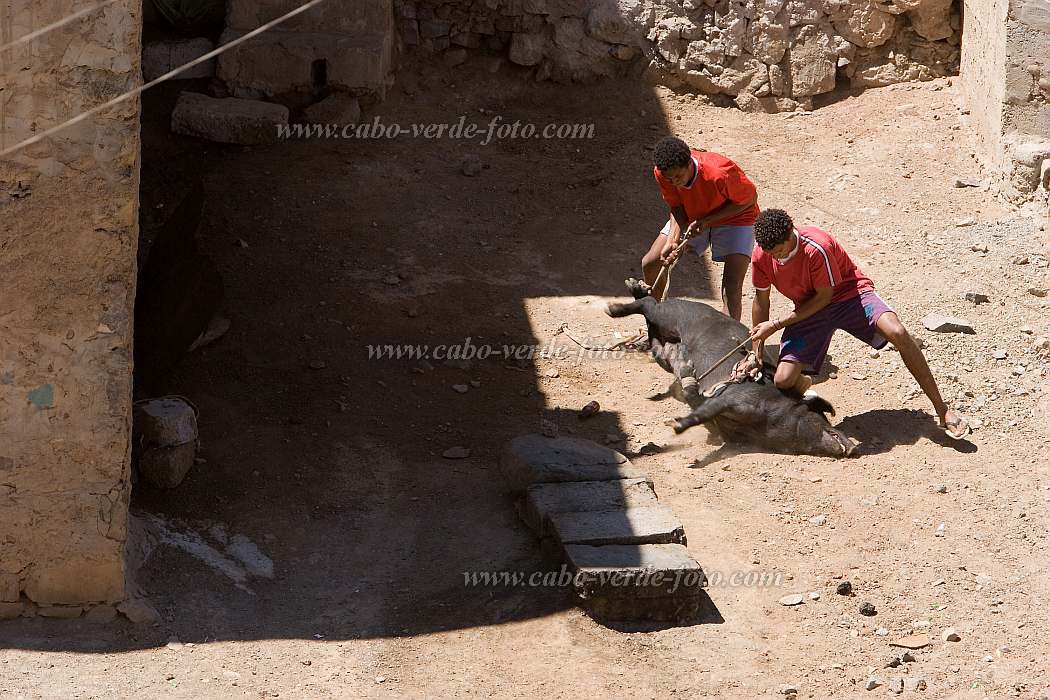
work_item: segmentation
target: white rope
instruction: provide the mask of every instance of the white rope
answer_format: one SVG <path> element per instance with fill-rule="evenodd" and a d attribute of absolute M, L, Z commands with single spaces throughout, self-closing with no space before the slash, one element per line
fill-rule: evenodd
<path fill-rule="evenodd" d="M 10 155 L 16 151 L 45 139 L 67 128 L 83 121 L 107 109 L 136 96 L 148 89 L 177 75 L 195 66 L 212 59 L 230 49 L 258 35 L 319 4 L 325 0 L 311 0 L 305 4 L 263 25 L 256 29 L 150 81 L 89 110 L 63 123 L 48 129 L 13 146 L 0 151 L 0 157 Z"/>
<path fill-rule="evenodd" d="M 43 35 L 95 12 L 117 1 L 118 0 L 103 0 L 105 1 L 91 7 L 86 8 L 35 31 L 22 36 L 7 44 L 0 46 L 0 53 L 19 45 L 33 40 Z"/>

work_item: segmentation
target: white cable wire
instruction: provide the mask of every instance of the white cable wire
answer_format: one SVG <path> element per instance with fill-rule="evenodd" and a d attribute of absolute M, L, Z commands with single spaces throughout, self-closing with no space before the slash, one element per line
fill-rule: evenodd
<path fill-rule="evenodd" d="M 31 41 L 40 36 L 93 13 L 117 1 L 118 0 L 106 0 L 94 6 L 86 8 L 33 32 L 22 36 L 7 44 L 0 46 L 0 52 L 5 51 L 15 46 Z"/>
<path fill-rule="evenodd" d="M 98 113 L 134 97 L 148 89 L 177 75 L 199 64 L 209 60 L 246 41 L 323 2 L 325 0 L 310 0 L 309 2 L 213 50 L 144 84 L 124 93 L 73 118 L 1 151 L 0 158 L 9 155 L 20 149 L 39 142 Z"/>

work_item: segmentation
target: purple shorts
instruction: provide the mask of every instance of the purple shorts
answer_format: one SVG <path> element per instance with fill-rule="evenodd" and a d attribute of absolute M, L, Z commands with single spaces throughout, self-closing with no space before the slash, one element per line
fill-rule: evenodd
<path fill-rule="evenodd" d="M 788 327 L 783 331 L 780 348 L 780 359 L 796 362 L 802 365 L 804 374 L 815 374 L 819 372 L 825 360 L 834 331 L 840 328 L 876 349 L 884 348 L 888 341 L 878 331 L 876 325 L 878 319 L 884 313 L 893 311 L 875 291 L 866 291 L 856 297 L 831 304 L 809 318 Z"/>

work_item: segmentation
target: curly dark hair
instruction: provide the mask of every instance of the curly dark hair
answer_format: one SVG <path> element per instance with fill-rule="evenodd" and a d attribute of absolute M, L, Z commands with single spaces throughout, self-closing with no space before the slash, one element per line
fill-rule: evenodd
<path fill-rule="evenodd" d="M 761 211 L 754 224 L 755 242 L 764 250 L 770 250 L 789 239 L 794 226 L 791 218 L 784 210 L 772 208 Z"/>
<path fill-rule="evenodd" d="M 690 148 L 683 140 L 675 137 L 667 137 L 655 145 L 653 159 L 657 169 L 662 173 L 668 170 L 688 165 L 692 156 Z"/>

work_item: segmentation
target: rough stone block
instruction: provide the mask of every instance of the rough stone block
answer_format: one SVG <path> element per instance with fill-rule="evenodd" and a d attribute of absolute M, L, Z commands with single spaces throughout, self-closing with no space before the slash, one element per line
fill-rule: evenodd
<path fill-rule="evenodd" d="M 43 605 L 38 608 L 37 613 L 39 616 L 59 619 L 74 619 L 80 617 L 83 611 L 82 606 L 69 606 L 59 605 L 55 606 L 49 605 Z"/>
<path fill-rule="evenodd" d="M 140 457 L 138 463 L 138 470 L 146 482 L 155 487 L 165 489 L 172 489 L 178 487 L 194 465 L 196 452 L 196 443 L 187 443 L 170 447 L 155 447 L 144 452 Z"/>
<path fill-rule="evenodd" d="M 627 545 L 650 544 L 687 544 L 683 524 L 667 506 L 658 505 L 592 512 L 575 512 L 552 514 L 549 519 L 550 529 L 556 539 L 565 545 Z"/>
<path fill-rule="evenodd" d="M 20 584 L 17 574 L 3 573 L 0 576 L 0 602 L 15 602 L 19 600 L 20 594 Z"/>
<path fill-rule="evenodd" d="M 536 66 L 543 60 L 547 47 L 547 38 L 540 34 L 518 33 L 514 34 L 510 44 L 509 57 L 512 62 L 524 66 Z"/>
<path fill-rule="evenodd" d="M 933 313 L 926 316 L 922 319 L 923 326 L 928 330 L 936 332 L 976 334 L 976 332 L 970 322 L 960 318 Z"/>
<path fill-rule="evenodd" d="M 657 505 L 658 501 L 650 481 L 643 477 L 619 480 L 538 484 L 529 487 L 521 507 L 521 517 L 541 537 L 550 533 L 548 520 L 555 514 L 617 510 L 630 507 L 651 507 Z"/>
<path fill-rule="evenodd" d="M 98 623 L 105 623 L 113 621 L 117 616 L 117 610 L 115 606 L 111 605 L 99 605 L 91 608 L 85 613 L 84 618 L 86 621 Z"/>
<path fill-rule="evenodd" d="M 574 590 L 586 611 L 596 619 L 612 621 L 637 621 L 684 622 L 695 618 L 708 600 L 704 587 L 706 580 L 700 565 L 689 554 L 684 546 L 676 544 L 645 544 L 641 545 L 606 545 L 602 546 L 568 545 L 564 547 L 566 560 L 573 577 Z"/>
<path fill-rule="evenodd" d="M 157 610 L 146 600 L 139 598 L 132 598 L 123 602 L 117 606 L 117 610 L 128 618 L 133 624 L 154 624 L 160 620 L 160 616 Z"/>
<path fill-rule="evenodd" d="M 389 32 L 350 34 L 272 30 L 226 52 L 219 57 L 218 77 L 227 83 L 235 95 L 254 96 L 262 95 L 275 96 L 290 93 L 311 92 L 316 89 L 317 65 L 324 65 L 327 86 L 359 94 L 384 94 L 393 71 L 395 59 L 396 33 L 393 27 Z M 245 33 L 227 29 L 221 40 L 224 44 L 241 36 Z"/>
<path fill-rule="evenodd" d="M 151 42 L 143 48 L 142 64 L 143 78 L 148 82 L 215 49 L 214 43 L 206 38 Z M 176 79 L 209 78 L 215 75 L 216 61 L 212 58 L 179 74 Z"/>
<path fill-rule="evenodd" d="M 218 99 L 196 93 L 181 93 L 172 115 L 172 130 L 177 133 L 219 142 L 248 145 L 271 143 L 278 141 L 278 125 L 287 125 L 289 113 L 287 107 L 263 102 L 233 98 Z"/>
<path fill-rule="evenodd" d="M 22 615 L 24 608 L 24 604 L 21 602 L 0 602 L 0 620 L 8 620 L 17 618 Z"/>
<path fill-rule="evenodd" d="M 361 108 L 358 99 L 343 93 L 335 93 L 315 104 L 310 106 L 303 110 L 304 121 L 309 124 L 337 124 L 341 125 L 356 124 L 361 120 Z"/>
<path fill-rule="evenodd" d="M 594 442 L 576 438 L 548 438 L 535 433 L 514 438 L 508 445 L 501 458 L 500 467 L 505 478 L 514 490 L 522 490 L 532 484 L 541 483 L 592 481 L 645 477 L 644 473 L 634 467 L 624 455 Z"/>

